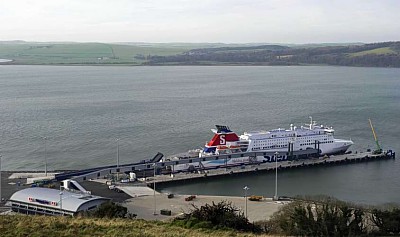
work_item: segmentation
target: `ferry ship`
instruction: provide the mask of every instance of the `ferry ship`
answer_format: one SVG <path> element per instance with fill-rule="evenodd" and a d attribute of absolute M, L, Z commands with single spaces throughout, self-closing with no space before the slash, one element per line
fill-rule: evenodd
<path fill-rule="evenodd" d="M 328 155 L 345 153 L 349 147 L 354 143 L 351 140 L 339 139 L 334 138 L 334 128 L 322 125 L 318 125 L 310 116 L 311 122 L 305 126 L 297 127 L 291 124 L 289 129 L 284 129 L 280 128 L 268 131 L 264 131 L 246 132 L 239 136 L 226 126 L 220 125 L 216 125 L 216 129 L 212 129 L 214 135 L 212 139 L 207 143 L 203 149 L 192 150 L 184 155 L 180 155 L 167 158 L 166 160 L 186 159 L 188 158 L 213 156 L 223 154 L 258 152 L 268 152 L 268 154 L 273 154 L 277 152 L 298 151 L 318 148 L 321 155 Z M 271 162 L 288 160 L 287 156 L 262 155 L 264 156 L 231 158 L 227 161 L 223 160 L 217 160 L 205 161 L 200 164 L 196 163 L 175 165 L 172 169 L 175 171 L 194 169 L 201 167 L 206 169 L 223 165 L 230 166 L 258 162 Z"/>

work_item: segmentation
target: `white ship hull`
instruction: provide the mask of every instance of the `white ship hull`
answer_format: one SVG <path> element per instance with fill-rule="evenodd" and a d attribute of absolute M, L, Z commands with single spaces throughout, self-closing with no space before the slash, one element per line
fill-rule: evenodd
<path fill-rule="evenodd" d="M 315 122 L 311 118 L 311 123 L 306 127 L 297 128 L 291 125 L 290 130 L 281 129 L 277 129 L 269 131 L 265 131 L 245 133 L 239 137 L 226 126 L 217 126 L 217 130 L 212 130 L 215 134 L 211 141 L 207 143 L 203 151 L 199 151 L 199 157 L 204 157 L 223 154 L 229 154 L 241 152 L 268 152 L 270 155 L 276 152 L 285 153 L 289 151 L 300 151 L 310 149 L 320 149 L 320 155 L 327 155 L 345 153 L 349 147 L 354 143 L 350 140 L 336 139 L 333 136 L 334 130 L 330 127 L 325 127 L 322 125 L 317 126 Z M 275 162 L 275 156 L 258 156 L 253 158 L 247 157 L 234 158 L 217 160 L 205 161 L 200 164 L 198 163 L 182 164 L 171 166 L 172 171 L 192 170 L 199 168 L 216 168 L 230 166 L 235 166 L 257 162 Z M 278 156 L 277 160 L 280 161 L 288 160 L 288 156 Z M 178 157 L 177 159 L 183 159 Z"/>
<path fill-rule="evenodd" d="M 209 161 L 204 161 L 200 166 L 199 162 L 195 162 L 187 164 L 174 165 L 171 169 L 176 172 L 181 171 L 194 169 L 207 168 L 205 169 L 228 167 L 244 165 L 254 163 L 260 163 L 275 162 L 275 156 L 257 156 L 256 159 L 251 159 L 250 157 L 230 158 L 226 160 L 224 159 Z M 321 153 L 321 155 L 325 155 L 342 154 L 346 152 L 351 145 L 346 145 L 348 146 L 334 148 L 329 150 L 329 152 Z M 277 161 L 286 161 L 290 159 L 286 156 L 278 156 Z M 273 152 L 287 152 L 287 150 L 273 150 Z"/>

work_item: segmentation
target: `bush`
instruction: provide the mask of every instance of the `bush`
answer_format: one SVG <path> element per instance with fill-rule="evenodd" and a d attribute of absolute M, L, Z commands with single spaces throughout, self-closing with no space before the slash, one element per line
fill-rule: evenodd
<path fill-rule="evenodd" d="M 391 210 L 385 210 L 373 209 L 371 214 L 371 219 L 374 224 L 379 228 L 379 230 L 377 234 L 386 235 L 394 235 L 399 236 L 400 234 L 400 209 L 396 208 L 395 208 Z"/>
<path fill-rule="evenodd" d="M 187 228 L 197 228 L 230 229 L 255 232 L 256 233 L 261 232 L 261 228 L 249 222 L 242 212 L 237 208 L 233 206 L 230 202 L 222 201 L 216 204 L 213 201 L 212 205 L 206 204 L 203 206 L 199 207 L 192 205 L 193 209 L 190 213 L 186 214 L 182 217 L 173 221 L 174 225 L 183 226 Z"/>
<path fill-rule="evenodd" d="M 364 210 L 359 208 L 353 207 L 347 203 L 332 199 L 326 199 L 323 201 L 297 200 L 283 207 L 281 210 L 274 214 L 270 221 L 263 226 L 265 230 L 271 233 L 300 236 L 358 236 L 366 234 L 364 223 Z"/>
<path fill-rule="evenodd" d="M 85 216 L 100 218 L 127 218 L 132 219 L 136 217 L 136 215 L 128 212 L 126 207 L 124 207 L 120 204 L 109 201 L 102 204 L 96 209 L 93 211 L 88 212 L 84 213 L 84 217 Z"/>

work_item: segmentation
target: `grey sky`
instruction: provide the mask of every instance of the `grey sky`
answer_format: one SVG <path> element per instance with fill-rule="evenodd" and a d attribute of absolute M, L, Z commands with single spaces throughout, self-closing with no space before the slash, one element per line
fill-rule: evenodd
<path fill-rule="evenodd" d="M 263 42 L 291 43 L 346 42 L 372 42 L 400 40 L 400 0 L 248 0 L 60 0 L 0 0 L 0 40 L 55 41 L 110 42 L 211 42 L 238 43 Z"/>

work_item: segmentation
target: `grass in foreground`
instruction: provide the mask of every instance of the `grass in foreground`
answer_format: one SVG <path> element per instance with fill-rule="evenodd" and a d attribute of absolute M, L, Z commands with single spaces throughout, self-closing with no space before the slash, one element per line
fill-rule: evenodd
<path fill-rule="evenodd" d="M 99 236 L 172 236 L 191 236 L 195 237 L 199 236 L 216 236 L 220 237 L 229 236 L 261 236 L 245 233 L 237 233 L 233 231 L 226 231 L 199 229 L 188 229 L 172 226 L 168 223 L 154 221 L 115 219 L 78 218 L 60 217 L 34 216 L 14 215 L 16 216 L 0 216 L 0 232 L 2 237 L 11 236 Z"/>

